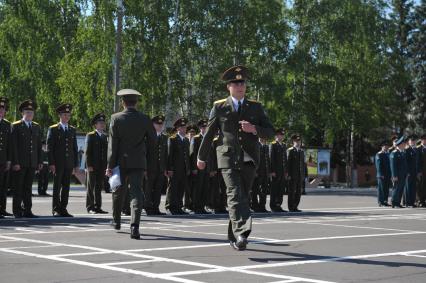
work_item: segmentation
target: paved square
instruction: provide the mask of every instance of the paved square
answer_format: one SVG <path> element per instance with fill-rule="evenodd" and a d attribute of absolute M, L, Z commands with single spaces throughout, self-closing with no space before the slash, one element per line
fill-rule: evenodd
<path fill-rule="evenodd" d="M 375 190 L 369 189 L 343 190 L 308 190 L 308 195 L 302 197 L 302 213 L 254 214 L 253 230 L 247 250 L 242 252 L 232 251 L 226 239 L 227 215 L 201 215 L 150 217 L 143 215 L 141 226 L 142 239 L 138 241 L 129 239 L 129 217 L 123 217 L 122 230 L 118 233 L 108 226 L 111 215 L 90 215 L 85 213 L 85 191 L 81 188 L 74 188 L 71 192 L 69 211 L 74 214 L 75 218 L 54 218 L 50 216 L 51 198 L 34 197 L 34 213 L 43 217 L 35 219 L 0 219 L 0 273 L 2 282 L 135 282 L 264 282 L 426 282 L 426 209 L 403 209 L 381 208 L 376 206 Z M 111 212 L 111 195 L 103 194 L 104 209 Z"/>

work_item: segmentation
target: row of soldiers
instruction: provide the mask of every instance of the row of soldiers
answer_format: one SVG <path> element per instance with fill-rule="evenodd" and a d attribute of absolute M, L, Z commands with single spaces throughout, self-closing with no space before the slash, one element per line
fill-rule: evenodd
<path fill-rule="evenodd" d="M 393 144 L 390 148 L 389 142 L 384 140 L 381 144 L 381 150 L 375 155 L 375 162 L 377 174 L 378 186 L 378 202 L 379 206 L 391 206 L 394 208 L 401 208 L 404 206 L 412 208 L 415 207 L 426 207 L 426 135 L 422 135 L 419 139 L 416 135 L 412 135 L 407 138 L 404 136 L 399 137 L 395 135 L 391 138 Z M 390 205 L 388 202 L 390 187 L 393 187 Z"/>
<path fill-rule="evenodd" d="M 52 212 L 53 216 L 72 217 L 67 209 L 71 176 L 79 170 L 79 161 L 75 127 L 69 125 L 73 105 L 65 103 L 57 107 L 59 122 L 49 127 L 46 143 L 42 137 L 40 125 L 33 120 L 37 105 L 34 101 L 26 100 L 18 106 L 23 118 L 13 123 L 8 122 L 4 117 L 8 108 L 8 99 L 0 97 L 0 218 L 5 216 L 24 217 L 36 217 L 32 212 L 32 184 L 35 172 L 39 172 L 43 181 L 39 185 L 39 195 L 46 194 L 47 170 L 53 174 L 53 189 Z M 167 213 L 177 215 L 192 212 L 199 214 L 212 213 L 225 213 L 227 205 L 226 186 L 218 169 L 216 150 L 220 145 L 218 137 L 214 139 L 206 169 L 201 171 L 197 167 L 197 154 L 207 127 L 208 119 L 201 119 L 196 126 L 189 126 L 187 118 L 180 118 L 174 122 L 174 133 L 169 137 L 164 130 L 165 116 L 159 115 L 151 119 L 157 135 L 156 149 L 147 153 L 148 164 L 143 186 L 144 194 L 144 209 L 148 215 L 164 215 L 160 210 L 161 193 L 167 188 L 165 206 Z M 301 139 L 298 134 L 291 137 L 293 146 L 288 149 L 284 141 L 285 129 L 277 129 L 274 142 L 268 145 L 265 139 L 259 139 L 260 159 L 251 193 L 251 209 L 256 212 L 267 212 L 266 205 L 267 195 L 270 194 L 270 207 L 273 212 L 283 212 L 283 195 L 288 193 L 288 210 L 297 213 L 306 174 L 306 168 L 304 152 L 301 148 Z M 106 116 L 100 112 L 91 119 L 94 131 L 87 133 L 85 147 L 86 185 L 87 189 L 86 208 L 90 214 L 108 213 L 102 209 L 102 192 L 105 188 L 105 171 L 107 167 L 108 138 L 106 134 Z M 6 212 L 6 196 L 5 173 L 10 170 L 13 197 L 13 214 Z M 123 197 L 123 202 L 127 202 L 123 209 L 124 213 L 129 214 L 129 195 Z"/>

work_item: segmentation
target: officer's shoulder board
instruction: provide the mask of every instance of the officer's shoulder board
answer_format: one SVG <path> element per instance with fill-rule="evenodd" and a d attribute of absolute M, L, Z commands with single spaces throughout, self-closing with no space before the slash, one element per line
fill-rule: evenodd
<path fill-rule="evenodd" d="M 287 149 L 287 151 L 291 151 L 295 149 L 294 147 L 291 147 Z"/>
<path fill-rule="evenodd" d="M 50 129 L 55 128 L 59 126 L 59 123 L 57 123 L 52 125 L 48 128 Z"/>
<path fill-rule="evenodd" d="M 9 120 L 5 119 L 2 120 L 6 123 L 10 123 L 9 124 L 11 123 Z"/>
<path fill-rule="evenodd" d="M 13 121 L 12 125 L 18 125 L 23 122 L 21 121 L 23 120 L 19 120 L 14 122 Z"/>
<path fill-rule="evenodd" d="M 214 102 L 214 104 L 218 104 L 223 103 L 228 99 L 224 98 L 226 99 L 221 99 Z"/>
<path fill-rule="evenodd" d="M 274 141 L 270 144 L 277 144 L 277 141 Z"/>
<path fill-rule="evenodd" d="M 87 134 L 89 135 L 95 135 L 96 133 L 96 131 L 92 131 Z"/>
<path fill-rule="evenodd" d="M 212 140 L 215 141 L 216 141 L 220 138 L 218 137 L 216 137 Z"/>
<path fill-rule="evenodd" d="M 35 125 L 39 126 L 39 123 L 32 121 L 32 124 Z"/>

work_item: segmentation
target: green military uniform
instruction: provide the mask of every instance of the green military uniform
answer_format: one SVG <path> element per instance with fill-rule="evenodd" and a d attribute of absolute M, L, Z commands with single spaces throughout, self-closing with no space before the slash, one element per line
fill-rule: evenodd
<path fill-rule="evenodd" d="M 166 185 L 166 178 L 165 173 L 167 169 L 167 161 L 168 139 L 167 135 L 161 133 L 157 133 L 156 137 L 157 141 L 156 146 L 154 151 L 147 153 L 148 163 L 146 186 L 144 187 L 145 201 L 144 207 L 146 211 L 147 215 L 160 215 L 164 214 L 160 211 L 159 207 L 161 200 L 161 194 L 163 189 Z M 165 119 L 164 115 L 158 115 L 152 118 L 152 122 L 161 125 L 164 123 Z"/>
<path fill-rule="evenodd" d="M 270 174 L 269 146 L 266 144 L 261 144 L 259 141 L 260 153 L 259 166 L 258 166 L 251 194 L 251 207 L 253 211 L 258 212 L 268 212 L 265 207 L 266 203 L 267 196 L 269 188 L 269 172 Z"/>
<path fill-rule="evenodd" d="M 228 227 L 228 238 L 233 248 L 244 249 L 249 235 L 252 228 L 252 219 L 250 213 L 250 192 L 255 174 L 256 167 L 259 165 L 259 149 L 258 138 L 268 138 L 272 137 L 274 133 L 273 128 L 263 109 L 262 105 L 258 102 L 246 99 L 241 100 L 236 103 L 231 95 L 230 97 L 215 102 L 210 114 L 208 126 L 207 130 L 199 150 L 198 159 L 207 162 L 213 139 L 219 129 L 219 139 L 222 145 L 217 147 L 217 163 L 222 175 L 227 188 L 227 200 L 230 220 Z M 247 78 L 247 69 L 242 66 L 234 66 L 223 73 L 222 79 L 228 83 L 239 83 L 243 81 Z M 249 121 L 256 129 L 256 133 L 247 133 L 243 131 L 240 125 L 240 121 Z"/>
<path fill-rule="evenodd" d="M 271 143 L 269 147 L 270 163 L 271 173 L 274 173 L 271 184 L 270 203 L 270 207 L 272 211 L 276 212 L 280 212 L 285 211 L 281 208 L 283 201 L 283 196 L 285 192 L 287 184 L 286 175 L 287 177 L 287 148 L 284 142 L 280 142 L 276 140 Z M 279 134 L 284 135 L 284 130 L 279 128 L 276 132 Z"/>
<path fill-rule="evenodd" d="M 32 207 L 32 184 L 36 170 L 42 162 L 42 158 L 41 153 L 42 149 L 41 140 L 41 130 L 39 125 L 32 121 L 27 121 L 21 120 L 12 124 L 12 136 L 11 140 L 12 152 L 12 167 L 19 165 L 21 169 L 13 171 L 13 215 L 18 218 L 23 217 L 34 217 L 31 211 Z M 18 109 L 22 112 L 26 110 L 35 111 L 37 107 L 35 102 L 29 100 L 22 102 Z"/>
<path fill-rule="evenodd" d="M 102 197 L 101 193 L 104 188 L 105 182 L 105 171 L 107 167 L 107 156 L 108 142 L 107 137 L 104 133 L 94 130 L 96 131 L 89 132 L 86 136 L 85 147 L 86 177 L 87 186 L 86 203 L 86 208 L 89 213 L 105 213 L 102 209 Z M 92 120 L 92 125 L 94 125 L 100 121 L 105 122 L 105 115 L 99 112 Z M 90 166 L 94 170 L 92 171 L 87 170 Z"/>
<path fill-rule="evenodd" d="M 170 137 L 168 143 L 168 171 L 172 171 L 174 173 L 170 178 L 170 183 L 166 195 L 166 209 L 172 214 L 184 214 L 186 213 L 182 210 L 183 204 L 184 193 L 188 191 L 190 170 L 189 150 L 190 144 L 188 138 L 181 136 L 177 133 Z M 187 118 L 179 118 L 174 124 L 175 128 L 187 126 Z"/>
<path fill-rule="evenodd" d="M 69 197 L 69 192 L 72 173 L 74 168 L 79 167 L 78 149 L 76 135 L 76 128 L 62 123 L 58 123 L 49 127 L 47 138 L 47 142 L 49 166 L 55 166 L 55 171 L 53 179 L 52 215 L 56 216 L 71 217 L 72 215 L 68 213 L 67 208 Z M 71 113 L 72 107 L 70 104 L 62 104 L 56 108 L 57 114 L 66 113 Z"/>
<path fill-rule="evenodd" d="M 288 196 L 288 207 L 290 212 L 299 212 L 298 206 L 300 202 L 302 192 L 303 184 L 305 177 L 305 157 L 304 152 L 301 148 L 291 147 L 287 150 L 288 174 L 289 179 Z M 300 139 L 299 135 L 293 135 L 292 140 Z"/>
<path fill-rule="evenodd" d="M 144 200 L 142 187 L 144 174 L 147 168 L 147 152 L 154 150 L 156 141 L 155 136 L 155 130 L 149 117 L 135 108 L 129 107 L 120 112 L 113 114 L 110 121 L 108 152 L 108 169 L 113 169 L 118 166 L 120 170 L 120 175 L 122 184 L 117 190 L 113 192 L 113 224 L 117 230 L 120 226 L 122 206 L 126 196 L 129 192 L 131 205 L 131 238 L 139 238 L 139 229 L 141 212 Z M 133 99 L 136 101 L 140 93 L 134 90 L 128 89 L 118 91 L 117 95 L 123 97 L 122 100 Z"/>
<path fill-rule="evenodd" d="M 0 120 L 0 218 L 7 215 L 7 216 L 11 215 L 6 211 L 7 198 L 6 175 L 6 171 L 10 165 L 11 157 L 11 141 L 10 143 L 11 136 L 11 123 L 4 118 Z M 8 104 L 8 100 L 4 97 L 0 97 L 0 107 L 5 109 L 7 112 Z"/>
<path fill-rule="evenodd" d="M 426 144 L 422 144 L 417 147 L 417 149 L 419 157 L 419 163 L 418 165 L 420 173 L 421 173 L 419 183 L 418 181 L 417 194 L 417 203 L 419 207 L 426 207 Z M 421 140 L 426 140 L 426 135 L 422 135 L 424 136 L 421 136 Z"/>
<path fill-rule="evenodd" d="M 211 161 L 207 161 L 207 167 L 203 170 L 199 170 L 197 167 L 197 161 L 198 151 L 202 141 L 203 137 L 202 133 L 201 133 L 193 137 L 191 141 L 190 148 L 190 157 L 192 177 L 192 192 L 193 200 L 192 204 L 195 213 L 200 214 L 206 214 L 205 206 L 207 201 L 208 194 L 210 190 L 210 173 L 212 170 Z M 202 119 L 197 123 L 198 127 L 203 128 L 207 127 L 208 121 L 207 119 Z"/>

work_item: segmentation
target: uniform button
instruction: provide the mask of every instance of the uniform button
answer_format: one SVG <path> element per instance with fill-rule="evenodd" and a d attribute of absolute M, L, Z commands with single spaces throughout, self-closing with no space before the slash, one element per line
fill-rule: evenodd
<path fill-rule="evenodd" d="M 239 137 L 239 140 L 242 140 L 242 137 Z"/>
<path fill-rule="evenodd" d="M 241 130 L 243 129 L 239 129 L 239 132 L 243 131 Z"/>

